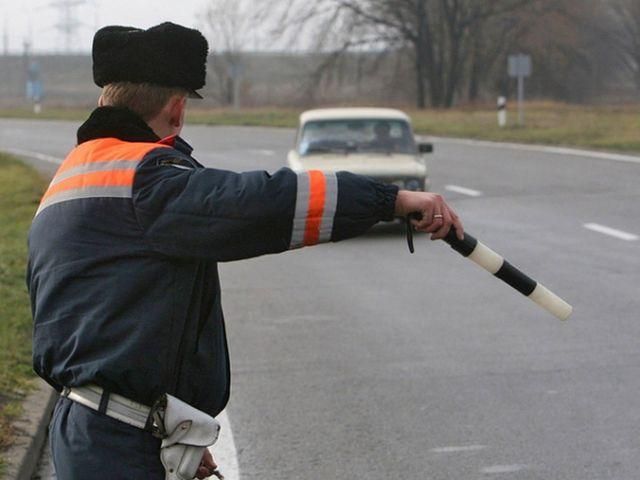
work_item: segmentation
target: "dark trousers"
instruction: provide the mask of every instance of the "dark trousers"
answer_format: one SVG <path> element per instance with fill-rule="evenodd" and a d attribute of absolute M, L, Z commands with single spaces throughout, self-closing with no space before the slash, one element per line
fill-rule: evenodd
<path fill-rule="evenodd" d="M 165 471 L 159 458 L 160 441 L 147 432 L 113 419 L 66 398 L 60 398 L 57 402 L 49 429 L 50 444 L 57 480 L 165 480 Z"/>

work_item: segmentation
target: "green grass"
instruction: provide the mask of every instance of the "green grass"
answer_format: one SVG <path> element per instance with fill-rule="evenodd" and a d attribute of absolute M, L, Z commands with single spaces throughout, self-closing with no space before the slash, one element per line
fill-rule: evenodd
<path fill-rule="evenodd" d="M 416 134 L 490 140 L 496 141 L 569 146 L 605 150 L 635 152 L 640 152 L 640 106 L 618 107 L 596 107 L 576 106 L 547 102 L 527 103 L 525 110 L 525 127 L 518 126 L 515 105 L 508 111 L 508 125 L 504 128 L 498 127 L 495 107 L 469 107 L 446 110 L 404 110 L 411 116 Z M 274 109 L 256 109 L 252 110 L 196 110 L 189 113 L 186 121 L 197 124 L 296 127 L 300 110 Z"/>
<path fill-rule="evenodd" d="M 31 340 L 32 322 L 25 280 L 27 249 L 26 243 L 28 229 L 44 187 L 44 182 L 37 173 L 20 162 L 0 153 L 0 248 L 0 452 L 9 446 L 12 440 L 12 431 L 11 422 L 21 411 L 20 405 L 26 394 L 32 387 L 34 376 L 31 366 Z M 3 464 L 0 453 L 0 470 Z"/>
<path fill-rule="evenodd" d="M 510 103 L 508 111 L 508 127 L 498 128 L 495 106 L 460 107 L 448 110 L 424 110 L 404 109 L 412 117 L 415 130 L 418 134 L 512 142 L 568 146 L 615 151 L 640 152 L 640 105 L 619 107 L 607 106 L 579 106 L 548 102 L 530 102 L 525 105 L 525 127 L 517 126 L 517 111 L 515 103 Z M 271 108 L 241 109 L 198 109 L 196 102 L 191 102 L 186 121 L 193 124 L 280 127 L 295 128 L 301 109 Z M 0 110 L 0 117 L 23 118 L 61 119 L 80 121 L 88 116 L 88 110 L 82 109 L 65 110 L 44 108 L 43 113 L 37 116 L 27 109 Z"/>
<path fill-rule="evenodd" d="M 596 107 L 574 106 L 546 102 L 527 104 L 525 108 L 525 127 L 517 126 L 517 112 L 514 105 L 508 113 L 508 126 L 504 128 L 497 127 L 497 115 L 495 110 L 467 108 L 463 109 L 417 112 L 407 112 L 413 117 L 415 132 L 431 135 L 525 143 L 569 146 L 605 150 L 640 152 L 640 106 L 626 107 Z"/>
<path fill-rule="evenodd" d="M 43 120 L 65 120 L 81 122 L 86 119 L 91 111 L 89 108 L 72 108 L 50 107 L 45 107 L 40 114 L 35 114 L 31 108 L 4 108 L 0 109 L 0 118 L 36 119 Z"/>
<path fill-rule="evenodd" d="M 300 110 L 278 109 L 249 109 L 243 110 L 221 109 L 209 110 L 193 109 L 187 110 L 187 122 L 194 124 L 217 125 L 261 126 L 266 127 L 276 127 L 295 128 L 297 124 Z"/>

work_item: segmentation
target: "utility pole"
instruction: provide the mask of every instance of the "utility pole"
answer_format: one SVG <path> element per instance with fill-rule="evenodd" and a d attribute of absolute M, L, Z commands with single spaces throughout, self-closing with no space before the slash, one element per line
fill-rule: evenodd
<path fill-rule="evenodd" d="M 5 16 L 4 20 L 3 39 L 3 54 L 4 56 L 8 56 L 9 50 L 9 33 L 8 24 L 6 16 Z"/>
<path fill-rule="evenodd" d="M 82 24 L 81 22 L 77 20 L 75 13 L 75 7 L 85 4 L 85 0 L 58 0 L 50 4 L 51 7 L 58 9 L 59 15 L 59 20 L 55 27 L 58 31 L 60 31 L 64 39 L 64 52 L 67 53 L 71 52 L 72 46 L 75 45 L 75 36 L 78 29 Z"/>
<path fill-rule="evenodd" d="M 25 88 L 24 92 L 25 94 L 25 99 L 29 101 L 29 66 L 31 59 L 31 43 L 29 38 L 24 38 L 23 43 L 23 80 Z"/>
<path fill-rule="evenodd" d="M 244 73 L 244 66 L 239 55 L 234 55 L 228 67 L 228 75 L 232 82 L 232 101 L 234 110 L 238 110 L 241 105 L 241 84 Z"/>

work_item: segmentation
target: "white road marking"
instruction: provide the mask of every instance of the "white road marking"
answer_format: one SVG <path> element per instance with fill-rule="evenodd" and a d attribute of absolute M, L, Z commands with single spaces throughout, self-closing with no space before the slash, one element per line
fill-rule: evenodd
<path fill-rule="evenodd" d="M 426 141 L 435 141 L 443 143 L 468 145 L 495 148 L 516 150 L 548 153 L 592 158 L 633 163 L 640 163 L 640 157 L 632 155 L 620 154 L 570 148 L 538 145 L 512 143 L 504 142 L 497 142 L 456 138 L 426 136 L 420 136 L 416 138 L 422 138 Z"/>
<path fill-rule="evenodd" d="M 437 453 L 454 453 L 463 452 L 478 451 L 487 448 L 485 445 L 467 445 L 465 446 L 451 446 L 439 447 L 430 449 L 430 452 Z"/>
<path fill-rule="evenodd" d="M 61 164 L 64 159 L 33 151 L 10 147 L 6 148 L 3 147 L 2 150 L 8 153 L 21 156 L 25 156 L 37 159 L 43 161 L 55 164 Z"/>
<path fill-rule="evenodd" d="M 587 229 L 623 240 L 628 241 L 637 241 L 640 237 L 634 234 L 595 223 L 587 223 L 582 225 Z"/>
<path fill-rule="evenodd" d="M 445 188 L 446 190 L 474 197 L 478 197 L 482 195 L 482 191 L 475 190 L 468 188 L 456 185 L 446 185 Z"/>
<path fill-rule="evenodd" d="M 516 472 L 521 471 L 527 468 L 527 465 L 517 464 L 512 465 L 495 465 L 487 467 L 482 468 L 479 472 L 486 474 L 493 474 L 512 473 Z"/>
<path fill-rule="evenodd" d="M 266 149 L 249 149 L 248 152 L 253 154 L 257 154 L 267 156 L 273 156 L 275 155 L 275 151 Z"/>
<path fill-rule="evenodd" d="M 225 410 L 216 417 L 221 426 L 219 439 L 213 446 L 209 448 L 218 466 L 220 471 L 224 476 L 226 480 L 239 480 L 240 476 L 238 458 L 237 452 L 230 423 Z"/>

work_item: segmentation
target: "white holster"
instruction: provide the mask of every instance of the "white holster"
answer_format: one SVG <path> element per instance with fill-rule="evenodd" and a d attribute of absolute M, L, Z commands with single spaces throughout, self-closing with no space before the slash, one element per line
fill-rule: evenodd
<path fill-rule="evenodd" d="M 200 464 L 205 448 L 215 443 L 218 437 L 220 425 L 214 418 L 198 410 L 184 402 L 170 395 L 165 395 L 154 407 L 154 419 L 162 434 L 161 459 L 166 471 L 166 480 L 193 480 Z"/>

